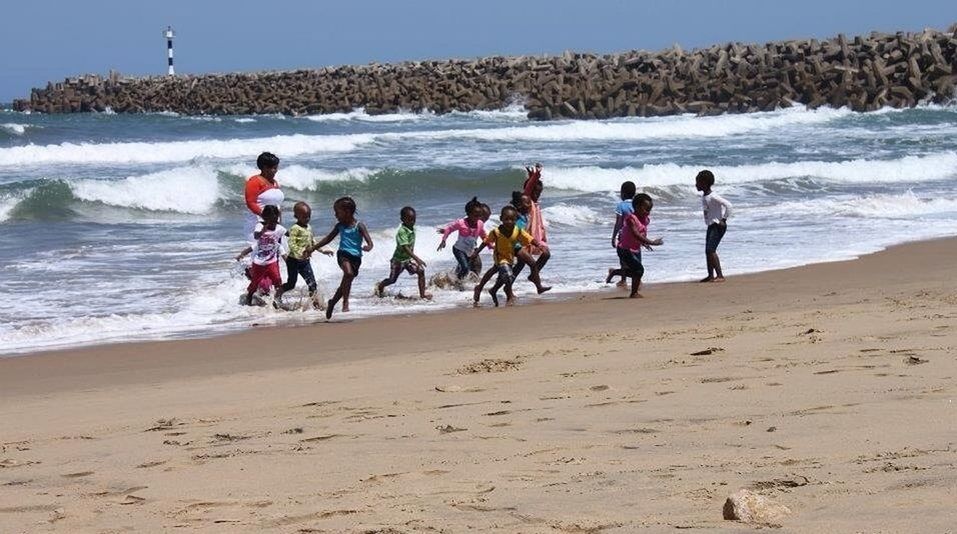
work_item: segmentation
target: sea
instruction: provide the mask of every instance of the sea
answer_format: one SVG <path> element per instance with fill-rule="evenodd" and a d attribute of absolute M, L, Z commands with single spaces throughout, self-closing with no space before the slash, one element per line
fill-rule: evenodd
<path fill-rule="evenodd" d="M 515 286 L 521 301 L 570 298 L 585 292 L 616 291 L 603 283 L 608 268 L 618 264 L 610 239 L 620 184 L 629 179 L 655 199 L 649 236 L 663 238 L 664 245 L 644 254 L 648 299 L 634 303 L 636 317 L 653 312 L 654 283 L 696 280 L 704 275 L 704 220 L 693 178 L 700 169 L 711 169 L 718 179 L 714 189 L 735 205 L 720 252 L 725 274 L 732 275 L 848 259 L 900 243 L 957 234 L 957 106 L 926 106 L 903 110 L 886 109 L 862 114 L 840 109 L 794 107 L 771 112 L 710 117 L 682 116 L 584 121 L 532 122 L 520 107 L 465 113 L 403 113 L 371 116 L 363 111 L 317 116 L 184 116 L 173 113 L 49 115 L 0 111 L 0 354 L 6 356 L 92 344 L 219 335 L 260 325 L 296 325 L 325 320 L 322 313 L 305 306 L 294 311 L 239 305 L 246 282 L 234 256 L 245 246 L 243 188 L 259 153 L 270 150 L 282 159 L 277 178 L 286 196 L 282 223 L 293 224 L 291 205 L 300 199 L 312 205 L 314 233 L 322 237 L 334 226 L 332 203 L 338 196 L 351 195 L 375 242 L 353 286 L 353 311 L 336 319 L 433 312 L 470 306 L 472 292 L 432 287 L 433 301 L 404 298 L 416 295 L 415 277 L 404 275 L 384 299 L 373 297 L 373 285 L 387 274 L 401 207 L 411 204 L 418 212 L 416 252 L 428 263 L 429 277 L 453 269 L 452 248 L 436 251 L 440 237 L 435 228 L 464 215 L 464 204 L 475 195 L 497 213 L 524 180 L 524 164 L 544 164 L 542 205 L 553 255 L 542 276 L 555 290 L 540 298 L 523 278 Z M 341 275 L 333 259 L 318 255 L 311 260 L 324 296 L 330 296 Z M 285 303 L 304 301 L 302 281 Z"/>

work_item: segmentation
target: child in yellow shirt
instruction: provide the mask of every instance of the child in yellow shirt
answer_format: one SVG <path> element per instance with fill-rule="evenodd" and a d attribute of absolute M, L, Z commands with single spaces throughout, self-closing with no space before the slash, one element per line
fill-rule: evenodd
<path fill-rule="evenodd" d="M 512 206 L 508 205 L 502 208 L 500 215 L 501 225 L 487 234 L 486 241 L 471 254 L 474 258 L 487 246 L 493 249 L 493 265 L 485 274 L 481 282 L 475 286 L 473 300 L 475 305 L 478 306 L 482 289 L 495 273 L 499 275 L 489 293 L 496 307 L 499 305 L 497 291 L 503 287 L 507 298 L 506 304 L 512 304 L 515 298 L 512 288 L 514 277 L 512 269 L 517 257 L 526 262 L 530 267 L 532 271 L 528 279 L 535 284 L 538 293 L 542 294 L 552 288 L 542 285 L 537 266 L 525 248 L 530 245 L 547 250 L 547 244 L 540 242 L 525 230 L 516 226 L 518 211 Z M 517 249 L 519 243 L 522 248 Z"/>

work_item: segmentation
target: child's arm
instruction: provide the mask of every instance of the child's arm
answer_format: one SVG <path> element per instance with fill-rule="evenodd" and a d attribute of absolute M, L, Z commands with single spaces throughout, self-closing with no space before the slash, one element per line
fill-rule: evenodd
<path fill-rule="evenodd" d="M 437 250 L 442 250 L 446 245 L 446 241 L 449 235 L 456 230 L 455 228 L 456 222 L 453 222 L 438 230 L 442 234 L 443 234 L 439 245 Z"/>
<path fill-rule="evenodd" d="M 418 264 L 423 267 L 426 267 L 426 262 L 419 257 L 415 254 L 413 248 L 409 245 L 401 245 L 401 247 L 405 253 L 406 253 Z"/>
<path fill-rule="evenodd" d="M 360 234 L 367 244 L 362 247 L 363 251 L 368 252 L 372 250 L 374 245 L 371 237 L 364 224 L 360 222 L 359 227 Z"/>
<path fill-rule="evenodd" d="M 541 178 L 541 173 L 531 168 L 525 167 L 528 174 L 527 184 L 526 182 L 523 193 L 531 197 L 533 191 Z"/>
<path fill-rule="evenodd" d="M 323 238 L 319 241 L 313 245 L 312 249 L 317 250 L 323 247 L 331 242 L 338 234 L 338 227 L 334 226 L 332 230 Z"/>
<path fill-rule="evenodd" d="M 637 238 L 639 242 L 647 247 L 654 246 L 658 246 L 663 244 L 663 240 L 660 238 L 652 240 L 641 234 L 634 218 L 628 218 L 626 223 L 628 224 L 630 229 Z"/>
<path fill-rule="evenodd" d="M 617 213 L 615 223 L 613 229 L 611 241 L 612 248 L 617 248 L 618 241 L 617 238 L 622 226 L 622 215 Z"/>
<path fill-rule="evenodd" d="M 242 250 L 240 254 L 235 257 L 236 261 L 240 261 L 241 259 L 247 255 L 252 252 L 252 247 L 246 247 L 246 248 Z"/>
<path fill-rule="evenodd" d="M 732 209 L 732 204 L 728 201 L 722 197 L 712 192 L 712 198 L 718 202 L 723 208 L 723 214 L 721 220 L 722 224 L 726 224 L 726 220 L 731 217 Z"/>

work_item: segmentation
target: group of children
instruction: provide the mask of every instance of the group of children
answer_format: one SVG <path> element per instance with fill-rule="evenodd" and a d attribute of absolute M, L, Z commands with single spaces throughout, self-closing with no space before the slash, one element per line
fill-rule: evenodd
<path fill-rule="evenodd" d="M 362 262 L 362 253 L 372 251 L 374 243 L 365 225 L 356 219 L 356 203 L 351 197 L 341 197 L 332 204 L 336 223 L 325 237 L 316 241 L 310 224 L 312 208 L 304 202 L 297 202 L 293 209 L 295 222 L 288 230 L 281 225 L 279 207 L 265 205 L 253 233 L 254 244 L 241 252 L 236 259 L 252 254 L 252 262 L 247 274 L 250 280 L 244 302 L 252 303 L 255 293 L 275 287 L 274 302 L 278 302 L 283 293 L 294 288 L 301 275 L 316 308 L 323 309 L 328 320 L 341 300 L 343 312 L 348 312 L 351 288 Z M 495 306 L 499 305 L 498 291 L 503 289 L 508 303 L 514 302 L 513 283 L 525 267 L 530 268 L 528 279 L 541 295 L 552 288 L 542 284 L 540 273 L 551 257 L 539 201 L 543 188 L 541 177 L 542 165 L 526 166 L 527 177 L 522 190 L 513 192 L 512 201 L 501 209 L 499 226 L 486 233 L 485 226 L 491 215 L 490 207 L 474 197 L 465 204 L 465 216 L 437 229 L 442 235 L 438 250 L 444 249 L 451 233 L 459 234 L 451 249 L 456 263 L 455 276 L 460 282 L 481 272 L 482 264 L 479 255 L 486 247 L 493 250 L 493 263 L 474 287 L 473 302 L 478 305 L 484 288 L 493 277 L 497 278 L 488 292 Z M 629 181 L 622 183 L 611 240 L 619 259 L 620 267 L 609 269 L 606 284 L 620 276 L 622 286 L 631 278 L 630 298 L 640 298 L 639 289 L 644 271 L 640 249 L 650 250 L 663 243 L 662 239 L 650 239 L 647 235 L 653 203 L 651 196 L 638 192 L 635 184 Z M 732 204 L 711 191 L 715 179 L 713 173 L 704 169 L 696 177 L 696 189 L 702 193 L 702 204 L 706 225 L 706 258 L 708 274 L 701 282 L 724 282 L 716 248 L 724 236 Z M 416 210 L 409 205 L 400 210 L 401 224 L 396 233 L 396 246 L 390 261 L 390 275 L 376 284 L 375 295 L 382 297 L 386 287 L 395 283 L 402 272 L 417 276 L 419 298 L 432 299 L 426 290 L 425 263 L 415 252 Z M 333 297 L 324 303 L 317 298 L 317 285 L 309 258 L 315 252 L 331 256 L 333 252 L 323 248 L 338 237 L 339 241 L 336 258 L 343 275 Z M 278 261 L 285 257 L 288 276 L 284 284 L 281 279 Z"/>

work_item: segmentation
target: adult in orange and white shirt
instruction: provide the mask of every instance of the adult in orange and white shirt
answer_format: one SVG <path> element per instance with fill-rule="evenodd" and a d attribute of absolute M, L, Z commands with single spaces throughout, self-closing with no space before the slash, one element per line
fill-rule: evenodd
<path fill-rule="evenodd" d="M 255 241 L 253 234 L 256 224 L 260 222 L 260 216 L 265 205 L 273 205 L 281 209 L 281 205 L 284 199 L 284 195 L 275 177 L 278 171 L 279 158 L 270 152 L 264 152 L 257 157 L 257 166 L 261 173 L 251 177 L 246 182 L 244 193 L 245 203 L 249 211 L 246 216 L 244 231 L 245 238 L 249 242 Z"/>

